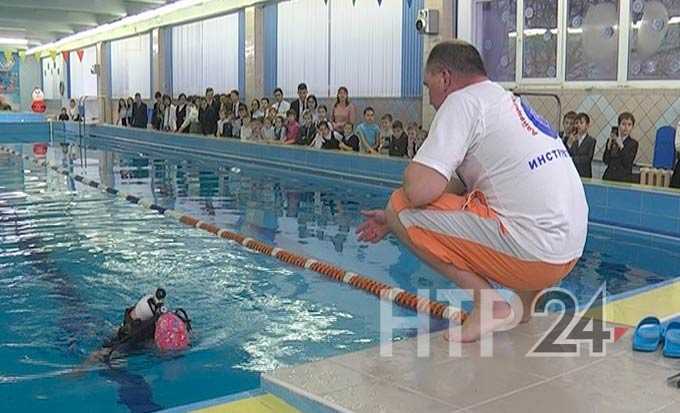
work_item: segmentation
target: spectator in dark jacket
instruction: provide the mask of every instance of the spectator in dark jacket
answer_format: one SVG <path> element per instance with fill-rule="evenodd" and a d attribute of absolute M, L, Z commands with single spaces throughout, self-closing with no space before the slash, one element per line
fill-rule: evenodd
<path fill-rule="evenodd" d="M 154 96 L 155 100 L 151 120 L 152 128 L 156 130 L 161 130 L 162 118 L 161 120 L 162 112 L 161 108 L 162 100 L 162 95 L 160 92 L 156 92 Z"/>
<path fill-rule="evenodd" d="M 607 144 L 603 157 L 603 161 L 607 166 L 603 176 L 604 180 L 618 181 L 623 182 L 634 182 L 632 173 L 635 158 L 638 150 L 638 142 L 629 136 L 635 124 L 635 118 L 631 113 L 625 112 L 618 117 L 618 129 L 613 129 Z"/>
<path fill-rule="evenodd" d="M 215 136 L 217 131 L 218 114 L 215 109 L 215 105 L 209 105 L 207 99 L 203 98 L 202 97 L 199 112 L 199 119 L 202 128 L 202 132 L 204 135 Z"/>
<path fill-rule="evenodd" d="M 148 120 L 147 105 L 142 101 L 140 93 L 135 93 L 135 101 L 133 107 L 132 126 L 136 128 L 147 128 Z"/>
<path fill-rule="evenodd" d="M 575 123 L 577 133 L 570 135 L 567 139 L 567 148 L 578 172 L 581 177 L 592 178 L 592 162 L 596 145 L 596 140 L 588 134 L 588 129 L 590 125 L 590 119 L 588 115 L 584 113 L 578 113 Z"/>
<path fill-rule="evenodd" d="M 389 151 L 388 149 L 389 156 L 398 157 L 404 157 L 407 155 L 408 139 L 408 135 L 404 131 L 403 125 L 401 121 L 394 121 L 392 125 L 392 129 L 393 133 L 392 138 L 389 145 Z"/>

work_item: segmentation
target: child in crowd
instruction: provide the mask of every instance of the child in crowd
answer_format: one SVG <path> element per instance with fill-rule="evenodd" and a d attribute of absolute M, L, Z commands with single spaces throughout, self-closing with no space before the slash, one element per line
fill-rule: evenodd
<path fill-rule="evenodd" d="M 161 116 L 162 126 L 162 130 L 168 132 L 175 132 L 177 128 L 176 113 L 176 106 L 172 104 L 172 98 L 168 95 L 164 95 L 162 98 L 162 111 Z"/>
<path fill-rule="evenodd" d="M 261 118 L 253 118 L 250 123 L 251 134 L 249 141 L 254 142 L 265 142 L 266 140 L 263 133 L 263 126 Z"/>
<path fill-rule="evenodd" d="M 199 110 L 196 99 L 188 107 L 187 114 L 184 122 L 182 126 L 180 127 L 179 132 L 183 132 L 187 131 L 192 134 L 201 134 L 202 130 L 201 125 L 199 119 Z"/>
<path fill-rule="evenodd" d="M 320 105 L 317 109 L 317 117 L 316 124 L 318 129 L 318 125 L 322 122 L 328 122 L 327 116 L 328 114 L 328 110 L 326 106 L 324 105 Z"/>
<path fill-rule="evenodd" d="M 225 109 L 220 110 L 217 130 L 217 137 L 232 137 L 232 125 L 231 123 L 233 116 L 231 112 Z M 227 109 L 231 106 L 227 105 L 226 107 Z"/>
<path fill-rule="evenodd" d="M 274 134 L 274 141 L 281 143 L 285 142 L 286 132 L 286 128 L 284 125 L 284 118 L 281 116 L 276 116 L 274 122 L 274 126 L 273 130 Z"/>
<path fill-rule="evenodd" d="M 402 122 L 397 120 L 393 122 L 392 126 L 393 136 L 389 148 L 389 156 L 399 157 L 403 157 L 407 155 L 408 137 L 404 131 Z"/>
<path fill-rule="evenodd" d="M 278 115 L 278 113 L 275 107 L 271 107 L 271 105 L 267 111 L 267 117 L 271 119 L 273 123 L 275 120 Z"/>
<path fill-rule="evenodd" d="M 407 134 L 408 138 L 407 149 L 407 156 L 410 160 L 415 156 L 419 148 L 418 141 L 418 127 L 416 123 L 412 121 L 407 127 Z"/>
<path fill-rule="evenodd" d="M 273 127 L 271 118 L 265 118 L 263 122 L 262 134 L 264 138 L 265 141 L 274 141 L 275 139 L 274 129 Z"/>
<path fill-rule="evenodd" d="M 68 113 L 71 121 L 77 122 L 81 121 L 81 119 L 80 112 L 75 99 L 70 99 L 69 104 Z"/>
<path fill-rule="evenodd" d="M 340 148 L 340 142 L 341 136 L 331 128 L 329 121 L 321 121 L 318 126 L 318 132 L 316 136 L 310 146 L 317 149 L 321 149 L 336 150 Z"/>
<path fill-rule="evenodd" d="M 241 120 L 242 124 L 240 130 L 240 140 L 243 141 L 249 141 L 251 140 L 252 130 L 250 125 L 251 123 L 251 117 L 249 116 L 245 116 L 241 118 Z"/>
<path fill-rule="evenodd" d="M 371 106 L 365 108 L 363 113 L 364 117 L 364 121 L 357 126 L 356 133 L 360 140 L 361 146 L 365 152 L 374 154 L 379 144 L 378 136 L 379 137 L 380 130 L 378 126 L 375 122 L 375 111 Z"/>
<path fill-rule="evenodd" d="M 132 97 L 128 97 L 127 102 L 126 109 L 127 107 L 126 114 L 127 122 L 127 126 L 132 126 L 133 112 L 134 100 Z"/>
<path fill-rule="evenodd" d="M 392 139 L 393 139 L 393 133 L 392 126 L 393 118 L 391 114 L 386 114 L 381 118 L 380 125 L 379 142 L 378 152 L 382 154 L 388 154 Z"/>
<path fill-rule="evenodd" d="M 260 102 L 258 99 L 252 99 L 250 111 L 251 109 L 251 114 L 252 118 L 263 118 L 264 116 L 264 112 L 262 112 Z"/>
<path fill-rule="evenodd" d="M 240 104 L 238 107 L 238 114 L 232 121 L 232 133 L 233 137 L 240 138 L 241 134 L 241 128 L 243 124 L 243 118 L 249 117 L 249 112 L 245 104 Z"/>
<path fill-rule="evenodd" d="M 265 97 L 264 97 L 260 99 L 260 106 L 261 110 L 265 116 L 266 116 L 270 107 L 270 103 L 269 98 Z"/>
<path fill-rule="evenodd" d="M 302 123 L 300 127 L 299 137 L 297 143 L 298 144 L 307 146 L 311 144 L 317 132 L 315 124 L 313 120 L 313 113 L 309 110 L 304 110 L 302 117 Z"/>
<path fill-rule="evenodd" d="M 306 106 L 307 110 L 311 113 L 315 127 L 318 123 L 319 119 L 317 111 L 318 107 L 318 103 L 316 97 L 313 95 L 309 95 L 306 100 Z"/>
<path fill-rule="evenodd" d="M 65 107 L 62 107 L 60 114 L 58 118 L 59 121 L 68 121 L 70 120 L 69 116 Z M 127 126 L 127 124 L 122 125 L 125 126 Z"/>
<path fill-rule="evenodd" d="M 357 135 L 354 134 L 353 125 L 351 122 L 346 122 L 343 127 L 343 136 L 342 141 L 339 146 L 342 150 L 349 151 L 359 152 L 360 146 L 360 141 Z"/>
<path fill-rule="evenodd" d="M 125 99 L 119 99 L 118 106 L 118 117 L 116 125 L 121 126 L 126 126 L 128 125 L 127 120 L 127 104 Z M 65 113 L 65 108 L 63 108 L 63 109 Z"/>
<path fill-rule="evenodd" d="M 299 136 L 300 130 L 300 126 L 296 119 L 296 114 L 294 110 L 289 110 L 287 113 L 287 121 L 285 127 L 286 132 L 284 144 L 295 144 Z"/>

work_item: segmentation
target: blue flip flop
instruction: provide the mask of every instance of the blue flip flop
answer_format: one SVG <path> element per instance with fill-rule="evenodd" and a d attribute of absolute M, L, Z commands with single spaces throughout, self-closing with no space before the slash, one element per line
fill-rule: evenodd
<path fill-rule="evenodd" d="M 633 350 L 643 352 L 652 352 L 656 351 L 663 340 L 664 334 L 664 330 L 658 318 L 653 316 L 651 317 L 647 317 L 639 322 L 634 333 L 633 340 Z M 680 357 L 680 331 L 678 331 L 677 349 Z"/>
<path fill-rule="evenodd" d="M 664 337 L 663 356 L 671 358 L 680 358 L 680 322 L 676 321 L 671 321 L 665 329 Z"/>

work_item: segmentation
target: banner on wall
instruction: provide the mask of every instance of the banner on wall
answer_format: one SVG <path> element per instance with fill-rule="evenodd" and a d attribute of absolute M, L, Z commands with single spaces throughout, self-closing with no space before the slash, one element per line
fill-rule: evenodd
<path fill-rule="evenodd" d="M 6 53 L 0 53 L 0 94 L 5 102 L 12 106 L 12 108 L 16 110 L 20 107 L 20 80 L 19 69 L 20 65 L 19 60 L 15 55 L 10 55 L 8 60 Z"/>

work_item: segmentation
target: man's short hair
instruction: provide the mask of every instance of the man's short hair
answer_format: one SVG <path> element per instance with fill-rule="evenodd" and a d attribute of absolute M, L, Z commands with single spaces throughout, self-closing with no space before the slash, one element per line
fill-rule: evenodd
<path fill-rule="evenodd" d="M 576 120 L 579 121 L 584 120 L 586 124 L 590 124 L 590 118 L 588 114 L 581 112 L 583 113 L 579 113 L 576 117 Z"/>
<path fill-rule="evenodd" d="M 282 89 L 277 87 L 278 88 L 275 88 L 273 93 L 274 95 L 278 92 L 280 92 L 283 96 L 283 91 Z"/>
<path fill-rule="evenodd" d="M 568 111 L 564 116 L 563 120 L 574 120 L 577 118 L 578 114 L 574 111 Z"/>
<path fill-rule="evenodd" d="M 142 98 L 141 97 L 141 95 L 138 91 L 136 94 L 135 92 L 135 98 L 138 97 Z"/>
<path fill-rule="evenodd" d="M 239 96 L 239 91 L 235 89 L 231 91 L 230 94 L 236 94 L 234 95 Z"/>
<path fill-rule="evenodd" d="M 157 99 L 162 97 L 162 95 L 160 91 L 157 91 L 154 96 Z"/>
<path fill-rule="evenodd" d="M 475 75 L 488 76 L 481 56 L 476 48 L 471 44 L 461 40 L 451 40 L 437 44 L 431 51 L 427 60 L 426 70 L 445 70 L 466 75 Z"/>
<path fill-rule="evenodd" d="M 628 112 L 624 112 L 620 114 L 618 118 L 618 125 L 620 125 L 621 124 L 623 120 L 630 120 L 634 126 L 636 121 L 634 116 L 632 113 Z"/>
<path fill-rule="evenodd" d="M 369 106 L 364 109 L 363 114 L 366 115 L 368 111 L 375 113 L 375 111 L 373 107 Z"/>
<path fill-rule="evenodd" d="M 208 87 L 207 89 L 206 87 L 206 91 L 205 94 L 208 95 L 206 94 L 213 92 L 214 94 L 214 89 L 212 87 Z"/>
<path fill-rule="evenodd" d="M 306 84 L 307 83 L 300 83 L 297 88 L 298 91 L 307 90 L 308 88 Z"/>

